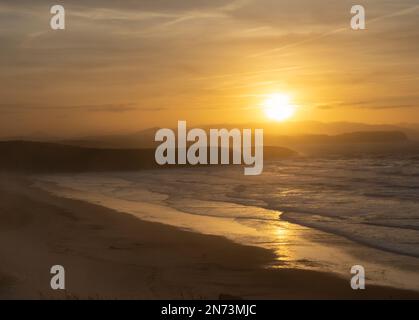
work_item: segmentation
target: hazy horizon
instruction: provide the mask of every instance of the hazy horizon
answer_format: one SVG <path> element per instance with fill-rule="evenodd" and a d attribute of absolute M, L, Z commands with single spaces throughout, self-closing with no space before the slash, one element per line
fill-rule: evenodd
<path fill-rule="evenodd" d="M 419 123 L 398 123 L 392 124 L 388 123 L 376 124 L 370 124 L 358 122 L 332 122 L 310 121 L 288 121 L 283 123 L 269 122 L 253 122 L 221 123 L 223 122 L 208 124 L 187 122 L 187 129 L 198 128 L 231 128 L 235 127 L 240 128 L 260 128 L 265 129 L 265 135 L 276 134 L 293 136 L 304 135 L 337 135 L 345 133 L 361 132 L 366 131 L 401 131 L 408 135 L 414 135 L 415 140 L 419 139 Z M 0 135 L 0 139 L 4 140 L 23 139 L 28 139 L 56 141 L 62 140 L 73 139 L 105 138 L 108 136 L 130 136 L 145 133 L 150 134 L 149 130 L 156 130 L 164 127 L 162 126 L 149 127 L 124 130 L 102 131 L 92 131 L 64 134 L 59 134 L 42 130 L 12 135 Z M 176 130 L 176 123 L 166 127 Z"/>

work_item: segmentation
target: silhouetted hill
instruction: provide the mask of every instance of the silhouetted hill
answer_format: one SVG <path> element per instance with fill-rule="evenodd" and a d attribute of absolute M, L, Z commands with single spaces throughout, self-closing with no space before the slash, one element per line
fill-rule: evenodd
<path fill-rule="evenodd" d="M 404 158 L 419 155 L 419 142 L 409 140 L 403 132 L 353 132 L 334 136 L 322 135 L 286 136 L 276 136 L 266 137 L 266 144 L 275 145 L 279 143 L 284 147 L 291 148 L 296 151 L 307 156 L 326 157 L 334 156 L 355 158 L 362 157 L 391 157 Z"/>
<path fill-rule="evenodd" d="M 402 132 L 398 131 L 372 131 L 370 132 L 360 132 L 346 133 L 342 134 L 332 137 L 332 140 L 337 143 L 390 143 L 405 142 L 409 140 L 406 134 Z"/>
<path fill-rule="evenodd" d="M 58 144 L 37 142 L 19 141 L 7 141 L 5 142 L 0 142 L 0 171 L 13 172 L 47 173 L 68 172 L 86 172 L 109 171 L 132 171 L 144 169 L 175 167 L 177 166 L 158 166 L 155 161 L 155 149 L 116 149 L 88 148 Z M 277 147 L 266 147 L 264 153 L 267 160 L 280 159 L 299 155 L 290 149 Z"/>
<path fill-rule="evenodd" d="M 115 150 L 111 149 L 101 149 L 87 148 L 49 143 L 18 141 L 10 141 L 8 142 L 0 142 L 0 170 L 5 171 L 46 172 L 72 172 L 122 170 L 137 170 L 145 168 L 152 168 L 154 165 L 154 150 L 148 149 L 139 150 L 119 149 Z"/>
<path fill-rule="evenodd" d="M 377 143 L 406 143 L 409 139 L 405 133 L 398 131 L 374 131 L 368 132 L 355 132 L 336 135 L 310 135 L 288 136 L 267 136 L 265 140 L 267 145 L 276 145 L 279 143 L 283 145 L 296 144 L 354 144 Z"/>

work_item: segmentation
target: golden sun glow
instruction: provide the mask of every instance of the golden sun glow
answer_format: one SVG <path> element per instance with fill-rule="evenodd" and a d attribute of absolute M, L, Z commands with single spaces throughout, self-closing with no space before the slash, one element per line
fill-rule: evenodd
<path fill-rule="evenodd" d="M 264 102 L 263 106 L 266 116 L 270 119 L 278 121 L 284 121 L 292 117 L 295 113 L 296 107 L 291 104 L 291 100 L 289 96 L 285 94 L 280 93 L 276 93 L 268 96 Z"/>

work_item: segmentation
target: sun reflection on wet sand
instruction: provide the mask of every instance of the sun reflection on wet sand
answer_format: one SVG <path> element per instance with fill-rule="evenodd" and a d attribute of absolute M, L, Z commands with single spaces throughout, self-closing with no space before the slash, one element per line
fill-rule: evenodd
<path fill-rule="evenodd" d="M 283 213 L 254 206 L 245 206 L 229 202 L 200 200 L 187 198 L 170 200 L 164 195 L 151 192 L 136 185 L 135 192 L 118 196 L 114 190 L 114 186 L 124 183 L 116 179 L 111 183 L 112 177 L 107 178 L 108 182 L 105 189 L 100 177 L 96 179 L 94 175 L 81 175 L 77 177 L 73 176 L 49 177 L 43 176 L 37 186 L 63 197 L 78 199 L 101 205 L 119 211 L 129 213 L 143 220 L 161 223 L 204 234 L 209 234 L 221 236 L 242 244 L 262 247 L 272 250 L 276 255 L 276 259 L 267 268 L 296 268 L 335 273 L 348 277 L 350 268 L 354 265 L 361 264 L 369 271 L 370 283 L 375 283 L 384 281 L 389 285 L 414 289 L 419 287 L 419 279 L 414 271 L 417 261 L 412 258 L 400 256 L 400 261 L 395 262 L 393 256 L 382 251 L 362 246 L 338 236 L 285 221 Z M 408 279 L 404 283 L 399 279 Z"/>

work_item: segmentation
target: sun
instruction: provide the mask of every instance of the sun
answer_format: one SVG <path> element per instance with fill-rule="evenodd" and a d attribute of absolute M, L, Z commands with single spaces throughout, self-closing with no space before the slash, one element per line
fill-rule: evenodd
<path fill-rule="evenodd" d="M 291 104 L 291 100 L 289 96 L 285 94 L 279 93 L 275 93 L 268 96 L 263 103 L 263 106 L 266 116 L 270 119 L 278 121 L 284 121 L 290 118 L 295 114 L 296 108 L 295 106 Z"/>

